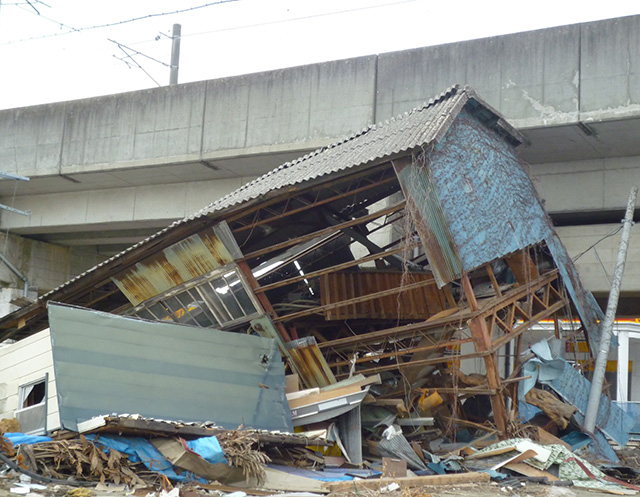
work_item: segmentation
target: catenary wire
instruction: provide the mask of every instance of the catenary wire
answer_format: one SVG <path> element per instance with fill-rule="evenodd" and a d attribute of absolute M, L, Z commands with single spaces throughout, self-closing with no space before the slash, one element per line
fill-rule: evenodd
<path fill-rule="evenodd" d="M 70 30 L 60 33 L 56 33 L 34 37 L 21 39 L 1 44 L 4 46 L 22 42 L 38 40 L 91 30 L 111 27 L 134 22 L 142 20 L 187 12 L 196 10 L 212 6 L 241 1 L 239 0 L 218 0 L 218 1 L 178 10 L 167 12 L 146 15 L 114 22 L 91 26 L 76 28 L 71 27 L 50 19 L 46 19 L 68 28 Z"/>

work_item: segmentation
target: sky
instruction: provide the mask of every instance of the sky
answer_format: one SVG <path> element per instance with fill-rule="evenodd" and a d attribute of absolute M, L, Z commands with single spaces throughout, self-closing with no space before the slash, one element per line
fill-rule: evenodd
<path fill-rule="evenodd" d="M 633 0 L 598 2 L 570 0 L 540 0 L 535 3 L 498 0 L 445 2 L 441 0 L 82 0 L 0 0 L 0 109 L 19 107 L 137 90 L 167 85 L 169 81 L 173 24 L 181 24 L 179 83 L 204 80 L 326 61 L 360 56 L 636 14 L 640 14 L 640 3 Z"/>

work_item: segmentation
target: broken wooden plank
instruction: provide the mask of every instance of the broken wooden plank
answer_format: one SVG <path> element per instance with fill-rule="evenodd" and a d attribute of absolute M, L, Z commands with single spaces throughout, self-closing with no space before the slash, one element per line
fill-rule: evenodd
<path fill-rule="evenodd" d="M 403 478 L 407 477 L 407 461 L 405 460 L 386 457 L 382 457 L 382 478 Z"/>
<path fill-rule="evenodd" d="M 526 460 L 537 456 L 538 454 L 535 450 L 529 449 L 495 465 L 490 468 L 492 470 L 497 470 L 506 465 L 512 463 L 519 463 Z"/>
<path fill-rule="evenodd" d="M 532 477 L 546 477 L 550 481 L 559 481 L 559 478 L 548 472 L 543 470 L 538 469 L 528 464 L 523 462 L 517 463 L 508 463 L 502 467 L 515 472 L 522 475 Z"/>
<path fill-rule="evenodd" d="M 332 492 L 341 492 L 354 490 L 359 491 L 363 489 L 378 490 L 392 483 L 397 483 L 402 488 L 407 488 L 429 486 L 451 485 L 465 483 L 483 483 L 491 481 L 488 473 L 474 472 L 458 473 L 440 475 L 419 476 L 400 478 L 382 478 L 374 480 L 355 480 L 347 482 L 330 482 L 325 484 L 325 488 L 329 489 Z"/>
<path fill-rule="evenodd" d="M 570 451 L 572 451 L 571 445 L 550 433 L 542 427 L 537 427 L 539 443 L 543 445 L 551 445 L 555 444 L 562 445 Z"/>

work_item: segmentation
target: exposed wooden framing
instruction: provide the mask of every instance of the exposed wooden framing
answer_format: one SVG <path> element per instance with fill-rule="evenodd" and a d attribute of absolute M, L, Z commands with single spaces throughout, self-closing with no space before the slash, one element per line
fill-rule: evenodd
<path fill-rule="evenodd" d="M 443 417 L 443 421 L 444 420 L 457 424 L 483 430 L 489 432 L 490 434 L 494 434 L 496 432 L 495 427 L 491 427 L 487 426 L 477 423 L 457 418 L 447 417 Z"/>
<path fill-rule="evenodd" d="M 543 275 L 537 279 L 529 281 L 526 285 L 516 287 L 506 294 L 504 299 L 494 298 L 487 301 L 479 310 L 479 314 L 486 318 L 490 316 L 497 310 L 504 308 L 522 299 L 531 293 L 557 279 L 558 275 L 557 269 Z"/>
<path fill-rule="evenodd" d="M 344 183 L 349 180 L 352 182 L 358 179 L 361 181 L 369 180 L 366 185 L 349 190 L 345 192 L 341 192 L 331 197 L 320 200 L 318 198 L 319 194 L 330 189 L 325 185 L 320 189 L 316 190 L 316 199 L 312 201 L 305 199 L 303 195 L 310 193 L 309 189 L 303 192 L 296 192 L 288 197 L 285 205 L 285 209 L 281 212 L 271 210 L 272 216 L 265 219 L 261 219 L 245 225 L 241 227 L 232 229 L 233 233 L 240 233 L 244 231 L 252 229 L 258 226 L 279 220 L 291 215 L 298 214 L 307 210 L 339 200 L 355 194 L 360 193 L 381 185 L 397 181 L 395 174 L 387 178 L 376 180 L 370 174 L 366 176 L 358 178 L 344 178 L 338 183 Z M 271 206 L 283 201 L 282 197 L 275 197 L 275 198 L 255 206 L 235 216 L 228 218 L 227 223 L 240 222 L 240 219 L 251 214 L 257 215 L 258 211 L 265 210 Z M 304 206 L 288 210 L 290 202 L 295 200 L 305 205 Z M 384 173 L 391 170 L 390 166 L 377 173 Z"/>
<path fill-rule="evenodd" d="M 386 256 L 401 252 L 405 250 L 413 248 L 420 245 L 418 241 L 392 249 L 386 250 L 382 252 L 369 255 L 358 259 L 333 266 L 329 268 L 307 273 L 302 276 L 298 276 L 279 281 L 271 284 L 258 287 L 255 291 L 258 292 L 265 292 L 277 288 L 299 282 L 305 279 L 311 279 L 326 274 L 339 271 L 362 264 L 380 259 Z"/>
<path fill-rule="evenodd" d="M 354 363 L 358 364 L 375 361 L 381 359 L 383 359 L 405 355 L 410 353 L 434 351 L 448 347 L 471 342 L 472 338 L 466 338 L 466 339 L 443 342 L 428 346 L 412 347 L 409 349 L 404 349 L 392 352 L 377 354 L 370 357 L 362 357 L 357 359 Z M 330 363 L 330 367 L 338 367 L 350 365 L 353 361 L 346 360 Z"/>
<path fill-rule="evenodd" d="M 355 226 L 378 218 L 387 215 L 400 211 L 405 207 L 406 202 L 404 200 L 396 204 L 368 215 L 364 216 L 342 223 L 338 225 L 326 228 L 268 247 L 253 252 L 246 255 L 242 260 L 250 260 L 263 255 L 290 247 L 291 246 L 322 236 L 332 233 L 343 228 Z"/>
<path fill-rule="evenodd" d="M 388 338 L 399 339 L 404 336 L 411 337 L 417 332 L 431 329 L 435 330 L 448 325 L 459 325 L 476 316 L 481 315 L 487 319 L 502 309 L 519 300 L 531 292 L 535 292 L 541 287 L 557 280 L 557 271 L 553 271 L 544 275 L 536 281 L 532 281 L 528 285 L 513 288 L 505 295 L 506 299 L 491 299 L 484 303 L 480 310 L 473 312 L 468 308 L 459 310 L 453 315 L 442 318 L 428 320 L 401 326 L 333 340 L 319 344 L 320 349 L 332 349 L 337 350 L 357 344 L 376 343 Z"/>
<path fill-rule="evenodd" d="M 468 324 L 473 340 L 475 349 L 477 353 L 485 353 L 484 358 L 487 379 L 489 387 L 496 392 L 490 396 L 496 425 L 503 438 L 507 436 L 507 429 L 506 408 L 503 397 L 500 392 L 501 390 L 501 381 L 496 354 L 491 352 L 491 334 L 487 327 L 486 319 L 482 316 L 478 316 L 471 319 Z M 461 280 L 464 291 L 471 310 L 478 310 L 478 306 L 471 283 L 467 274 L 465 273 Z"/>
<path fill-rule="evenodd" d="M 436 475 L 409 477 L 389 477 L 372 480 L 357 480 L 345 482 L 337 482 L 325 483 L 324 486 L 330 490 L 332 494 L 345 493 L 358 495 L 372 493 L 365 490 L 378 491 L 384 487 L 394 483 L 398 484 L 402 488 L 427 487 L 431 486 L 448 485 L 475 483 L 488 483 L 490 479 L 489 474 L 477 472 L 468 472 L 466 473 L 454 473 L 442 475 Z"/>
<path fill-rule="evenodd" d="M 537 279 L 539 275 L 538 270 L 533 260 L 529 254 L 528 250 L 526 249 L 506 257 L 505 260 L 514 274 L 516 281 L 520 284 L 524 284 L 533 279 Z"/>
<path fill-rule="evenodd" d="M 490 395 L 496 393 L 495 391 L 487 388 L 477 387 L 439 387 L 428 390 L 437 390 L 438 393 L 445 394 L 455 394 L 472 396 L 475 395 Z"/>
<path fill-rule="evenodd" d="M 282 260 L 280 265 L 256 277 L 257 280 L 262 279 L 276 271 L 290 264 L 294 261 L 311 253 L 327 244 L 340 238 L 343 234 L 337 232 L 322 238 L 316 243 L 302 251 L 301 251 Z M 300 278 L 305 279 L 305 275 Z"/>
<path fill-rule="evenodd" d="M 286 342 L 291 341 L 291 337 L 290 335 L 282 323 L 276 321 L 278 316 L 271 303 L 264 293 L 258 293 L 256 296 L 263 308 L 271 318 L 276 328 L 282 339 Z M 247 280 L 247 281 L 252 289 L 257 288 L 259 285 L 247 263 L 244 261 L 238 261 L 238 267 Z"/>
<path fill-rule="evenodd" d="M 430 279 L 382 291 L 369 294 L 339 302 L 316 307 L 310 309 L 289 314 L 277 318 L 278 322 L 287 321 L 314 314 L 320 314 L 327 310 L 334 309 L 372 300 L 400 293 L 425 286 L 432 285 L 434 284 L 434 280 Z"/>
<path fill-rule="evenodd" d="M 359 370 L 357 372 L 364 375 L 370 375 L 387 371 L 401 370 L 408 367 L 432 365 L 442 364 L 449 362 L 454 358 L 456 361 L 461 360 L 479 358 L 484 358 L 489 355 L 491 355 L 491 351 L 485 351 L 475 352 L 467 354 L 453 356 L 443 356 L 403 363 L 399 363 Z M 335 375 L 338 380 L 349 376 L 348 372 Z M 496 393 L 500 389 L 495 389 Z"/>
<path fill-rule="evenodd" d="M 529 321 L 522 324 L 510 332 L 495 340 L 492 344 L 492 349 L 495 353 L 508 342 L 518 337 L 525 332 L 534 324 L 552 315 L 562 309 L 566 305 L 566 301 L 560 301 L 552 305 L 546 310 L 539 313 L 532 317 Z"/>
<path fill-rule="evenodd" d="M 433 320 L 428 320 L 392 328 L 372 332 L 360 335 L 356 335 L 337 339 L 319 344 L 320 349 L 332 348 L 338 350 L 343 347 L 348 347 L 357 344 L 376 343 L 386 338 L 399 339 L 406 336 L 408 338 L 415 335 L 416 332 L 427 330 L 436 330 L 448 325 L 462 323 L 473 315 L 467 311 L 453 317 L 449 317 Z"/>
<path fill-rule="evenodd" d="M 502 291 L 501 291 L 498 283 L 494 273 L 491 267 L 491 264 L 488 264 L 484 267 L 486 267 L 487 273 L 489 277 L 493 287 L 497 295 L 501 297 L 502 295 Z"/>

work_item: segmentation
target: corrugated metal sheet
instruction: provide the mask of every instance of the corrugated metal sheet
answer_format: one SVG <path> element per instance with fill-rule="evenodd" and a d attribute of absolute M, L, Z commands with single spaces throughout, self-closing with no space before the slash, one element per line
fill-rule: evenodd
<path fill-rule="evenodd" d="M 585 415 L 591 388 L 591 383 L 569 363 L 564 360 L 564 369 L 551 381 L 544 381 L 566 401 L 577 408 L 580 413 Z M 596 425 L 602 432 L 622 446 L 626 445 L 629 439 L 629 434 L 634 425 L 635 420 L 603 394 L 600 399 L 596 421 Z"/>
<path fill-rule="evenodd" d="M 533 184 L 519 162 L 512 147 L 500 136 L 485 128 L 465 109 L 460 113 L 443 140 L 417 162 L 397 170 L 399 178 L 438 284 L 444 285 L 485 264 L 543 241 L 547 243 L 569 293 L 592 339 L 596 339 L 599 321 L 604 317 L 593 296 L 583 288 L 574 265 L 554 230 L 551 221 L 541 205 Z"/>
<path fill-rule="evenodd" d="M 61 422 L 64 428 L 75 431 L 78 423 L 94 417 L 111 413 L 137 413 L 145 417 L 190 422 L 211 421 L 224 428 L 235 429 L 241 424 L 256 429 L 292 431 L 290 411 L 285 395 L 284 367 L 276 344 L 273 340 L 247 335 L 166 323 L 139 320 L 72 307 L 52 304 L 48 306 L 55 374 Z"/>
<path fill-rule="evenodd" d="M 138 243 L 42 296 L 41 299 L 47 300 L 61 290 L 78 280 L 88 276 L 97 269 L 113 263 L 125 254 L 140 248 L 177 227 L 205 216 L 209 216 L 284 188 L 312 180 L 316 178 L 370 163 L 379 162 L 385 158 L 421 147 L 425 147 L 443 137 L 459 112 L 471 98 L 490 109 L 488 105 L 481 101 L 473 90 L 456 85 L 450 88 L 424 105 L 387 122 L 371 126 L 345 139 L 326 147 L 321 148 L 299 159 L 285 164 L 247 184 L 213 203 L 191 216 L 175 222 L 166 228 Z M 514 129 L 498 119 L 497 123 L 505 128 L 515 141 L 525 142 L 525 138 Z"/>
<path fill-rule="evenodd" d="M 319 348 L 314 337 L 306 337 L 284 343 L 289 355 L 307 388 L 323 387 L 337 382 L 335 378 Z"/>
<path fill-rule="evenodd" d="M 226 265 L 242 255 L 225 222 L 213 228 L 193 235 L 178 242 L 160 252 L 148 257 L 112 279 L 117 286 L 134 306 L 179 285 Z"/>
<path fill-rule="evenodd" d="M 324 319 L 331 320 L 356 319 L 360 318 L 371 319 L 427 319 L 431 316 L 447 308 L 447 301 L 443 290 L 438 289 L 436 283 L 431 274 L 414 273 L 382 272 L 340 272 L 325 274 L 320 279 L 322 305 L 331 304 L 366 295 L 422 281 L 432 280 L 433 284 L 404 292 L 376 299 L 327 310 Z"/>
<path fill-rule="evenodd" d="M 520 165 L 513 149 L 504 139 L 481 124 L 465 109 L 460 113 L 443 140 L 431 151 L 425 154 L 423 163 L 417 162 L 398 172 L 405 195 L 412 199 L 413 214 L 418 216 L 416 224 L 424 241 L 431 267 L 440 285 L 459 279 L 463 274 L 494 260 L 544 240 L 552 231 L 548 217 L 539 202 L 532 183 Z"/>

